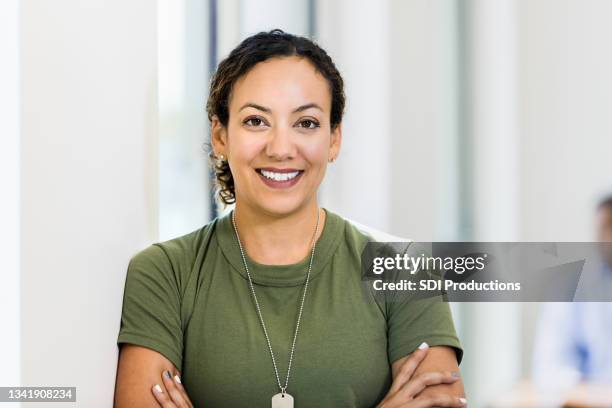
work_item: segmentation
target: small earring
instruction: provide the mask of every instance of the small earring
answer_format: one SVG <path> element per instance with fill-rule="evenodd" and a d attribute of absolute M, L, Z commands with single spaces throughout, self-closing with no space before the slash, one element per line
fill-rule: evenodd
<path fill-rule="evenodd" d="M 219 160 L 223 161 L 225 160 L 225 156 L 222 154 L 219 155 Z"/>

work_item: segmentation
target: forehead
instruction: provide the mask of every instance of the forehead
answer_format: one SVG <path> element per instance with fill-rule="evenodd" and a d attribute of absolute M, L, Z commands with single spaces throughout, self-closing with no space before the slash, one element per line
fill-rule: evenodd
<path fill-rule="evenodd" d="M 307 58 L 291 57 L 272 58 L 257 64 L 245 75 L 237 80 L 234 85 L 230 102 L 230 110 L 236 110 L 245 103 L 250 102 L 256 103 L 270 108 L 274 111 L 291 110 L 296 107 L 308 103 L 317 103 L 326 111 L 331 110 L 331 94 L 328 82 L 324 76 L 317 72 L 314 65 Z"/>

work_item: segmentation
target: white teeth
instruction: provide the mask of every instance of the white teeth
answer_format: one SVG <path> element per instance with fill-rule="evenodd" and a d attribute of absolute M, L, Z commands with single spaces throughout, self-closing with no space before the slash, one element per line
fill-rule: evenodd
<path fill-rule="evenodd" d="M 292 172 L 288 173 L 280 173 L 263 170 L 261 170 L 261 174 L 265 176 L 266 178 L 271 179 L 277 181 L 284 181 L 292 179 L 296 177 L 299 173 L 299 171 Z"/>

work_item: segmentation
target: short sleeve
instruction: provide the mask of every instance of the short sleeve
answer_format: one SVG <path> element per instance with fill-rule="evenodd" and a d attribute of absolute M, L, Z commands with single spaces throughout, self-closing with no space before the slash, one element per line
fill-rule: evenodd
<path fill-rule="evenodd" d="M 128 343 L 149 348 L 161 353 L 173 363 L 177 369 L 182 370 L 183 336 L 180 314 L 181 306 L 181 298 L 175 272 L 169 259 L 163 248 L 157 244 L 153 244 L 132 257 L 128 265 L 124 291 L 120 329 L 117 344 Z"/>
<path fill-rule="evenodd" d="M 400 358 L 414 352 L 422 342 L 426 342 L 429 346 L 449 346 L 455 349 L 458 364 L 462 361 L 463 351 L 456 333 L 449 304 L 443 300 L 442 296 L 429 297 L 416 299 L 409 296 L 400 299 L 393 299 L 387 303 L 388 347 L 388 356 L 391 363 Z"/>

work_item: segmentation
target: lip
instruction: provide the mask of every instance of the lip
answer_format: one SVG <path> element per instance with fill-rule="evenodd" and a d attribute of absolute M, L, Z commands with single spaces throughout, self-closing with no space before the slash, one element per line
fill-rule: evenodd
<path fill-rule="evenodd" d="M 256 169 L 258 170 L 262 170 L 280 173 L 289 173 L 297 171 L 301 171 L 303 170 L 292 168 L 286 168 L 282 169 L 273 167 L 263 167 L 261 168 Z"/>
<path fill-rule="evenodd" d="M 302 170 L 291 168 L 281 169 L 270 167 L 265 167 L 263 168 L 257 168 L 256 171 L 257 174 L 264 184 L 271 188 L 278 189 L 287 189 L 292 187 L 298 183 L 301 179 L 304 173 L 304 170 Z M 269 179 L 261 174 L 260 170 L 271 171 L 281 173 L 300 172 L 297 176 L 292 179 L 288 180 L 280 181 Z"/>

